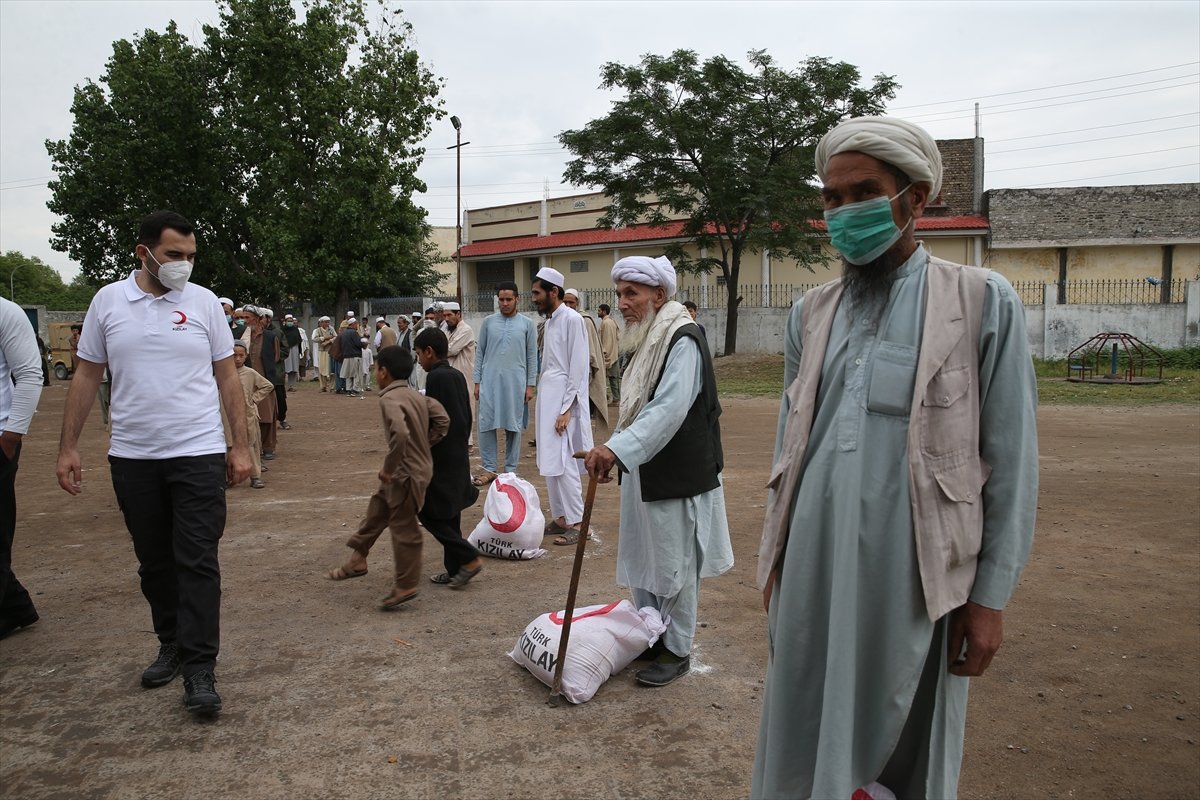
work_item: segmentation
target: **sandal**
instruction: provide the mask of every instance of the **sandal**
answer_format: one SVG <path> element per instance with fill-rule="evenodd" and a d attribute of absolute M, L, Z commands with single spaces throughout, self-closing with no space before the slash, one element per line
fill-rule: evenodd
<path fill-rule="evenodd" d="M 449 581 L 449 588 L 454 589 L 464 588 L 470 580 L 476 576 L 483 570 L 482 562 L 476 569 L 470 570 L 465 567 L 461 567 L 457 573 Z"/>
<path fill-rule="evenodd" d="M 350 569 L 348 564 L 336 568 L 330 571 L 327 576 L 330 580 L 338 581 L 361 577 L 368 574 L 368 569 L 360 570 L 362 571 Z"/>
<path fill-rule="evenodd" d="M 472 483 L 477 487 L 481 487 L 491 484 L 498 476 L 496 472 L 484 471 L 472 479 Z"/>
<path fill-rule="evenodd" d="M 443 572 L 436 575 L 430 576 L 430 582 L 441 585 L 446 585 L 451 583 L 452 578 L 447 572 Z"/>
<path fill-rule="evenodd" d="M 553 544 L 560 546 L 574 545 L 578 543 L 580 531 L 574 529 L 570 529 L 563 534 L 554 539 Z M 589 531 L 588 537 L 588 541 L 593 541 L 593 538 Z"/>
<path fill-rule="evenodd" d="M 419 592 L 415 591 L 410 594 L 402 596 L 398 596 L 394 593 L 385 598 L 381 601 L 380 610 L 389 611 L 397 609 L 402 605 L 410 601 L 415 599 L 419 596 Z"/>
<path fill-rule="evenodd" d="M 543 535 L 545 536 L 566 534 L 570 529 L 558 524 L 555 519 L 551 519 L 545 526 Z"/>

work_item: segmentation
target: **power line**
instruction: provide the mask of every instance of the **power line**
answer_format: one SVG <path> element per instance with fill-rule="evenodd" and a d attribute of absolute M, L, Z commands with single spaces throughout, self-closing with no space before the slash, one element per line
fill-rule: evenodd
<path fill-rule="evenodd" d="M 1037 103 L 1047 100 L 1055 100 L 1074 97 L 1084 94 L 1091 94 L 1118 89 L 1133 88 L 1149 84 L 1130 84 L 1128 85 L 1099 90 L 1026 100 L 989 107 L 989 113 L 993 115 L 1014 111 L 1031 110 L 1031 108 L 1021 109 L 1010 109 L 1006 111 L 990 111 L 990 108 L 1001 108 L 1028 103 Z M 1052 107 L 1054 105 L 1065 105 L 1092 100 L 1100 100 L 1112 97 L 1119 97 L 1195 85 L 1200 81 L 1194 80 L 1189 82 L 1167 86 L 1161 86 L 1136 92 L 1128 92 L 1104 97 L 1088 98 L 1044 106 L 1038 106 L 1034 108 Z M 955 115 L 945 119 L 958 119 L 963 114 L 974 114 L 974 109 L 964 109 L 955 111 L 931 112 L 927 114 L 913 115 L 908 119 L 918 119 L 945 114 L 951 114 Z M 944 120 L 929 120 L 935 122 Z M 1177 80 L 1180 78 L 1172 78 L 1171 80 Z M 1158 83 L 1158 81 L 1148 83 Z"/>
<path fill-rule="evenodd" d="M 52 174 L 50 175 L 38 176 L 19 179 L 12 179 L 0 181 L 0 185 L 16 183 L 26 183 L 32 181 L 48 181 L 56 176 Z"/>
<path fill-rule="evenodd" d="M 1096 180 L 1113 177 L 1121 177 L 1131 175 L 1148 173 L 1193 167 L 1200 167 L 1200 162 L 1194 162 L 1192 163 L 1175 165 L 1150 169 L 1075 178 L 1058 181 L 1043 182 L 1039 182 L 1037 187 L 995 187 L 998 188 L 1038 188 L 1077 181 Z"/>
<path fill-rule="evenodd" d="M 1026 139 L 1069 134 L 1116 127 L 1120 127 L 1149 122 L 1166 120 L 1199 115 L 1200 110 L 1192 112 L 1166 116 L 1113 124 L 1096 126 L 1080 129 L 1014 137 L 1010 137 L 988 140 L 993 143 L 1022 140 Z"/>
<path fill-rule="evenodd" d="M 1108 160 L 1184 150 L 1197 149 L 1198 145 L 1187 145 L 1185 146 L 1127 154 L 1092 158 L 1072 161 L 1056 162 L 1048 164 L 1004 168 L 987 171 L 992 173 L 999 172 L 1032 169 L 1038 169 L 1104 160 Z"/>
<path fill-rule="evenodd" d="M 6 191 L 14 189 L 22 189 L 43 187 L 48 185 L 48 181 L 43 181 L 39 183 L 33 183 L 25 185 L 0 187 L 0 191 Z"/>
<path fill-rule="evenodd" d="M 1012 113 L 1036 110 L 1047 108 L 1058 107 L 1102 100 L 1113 99 L 1133 95 L 1139 95 L 1151 92 L 1196 85 L 1199 81 L 1192 81 L 1187 83 L 1135 92 L 1130 92 L 1102 97 L 1083 99 L 1030 107 L 990 112 L 990 116 L 995 116 Z M 931 124 L 973 118 L 974 113 L 972 109 L 968 114 L 965 109 L 963 113 L 934 120 L 926 120 L 924 124 Z"/>
<path fill-rule="evenodd" d="M 1095 142 L 1149 135 L 1166 132 L 1196 128 L 1200 128 L 1200 124 L 1180 126 L 1170 128 L 1104 137 L 1098 137 L 1086 140 L 1079 140 L 1067 142 L 1010 149 L 990 152 L 990 156 L 1034 150 L 1082 144 L 1090 144 Z"/>
<path fill-rule="evenodd" d="M 1033 88 L 958 99 L 954 100 L 940 101 L 901 107 L 891 110 L 904 110 L 951 103 L 969 101 L 1046 90 L 1122 78 L 1197 65 L 1200 61 L 1194 61 L 1181 64 L 1127 73 L 1118 75 Z"/>

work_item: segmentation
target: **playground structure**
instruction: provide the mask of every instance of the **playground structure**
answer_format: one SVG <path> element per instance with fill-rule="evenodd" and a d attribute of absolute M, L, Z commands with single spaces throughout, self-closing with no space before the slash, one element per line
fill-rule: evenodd
<path fill-rule="evenodd" d="M 1163 356 L 1160 351 L 1127 333 L 1115 332 L 1106 332 L 1097 334 L 1070 352 L 1067 358 L 1067 381 L 1108 384 L 1121 383 L 1133 385 L 1153 384 L 1162 382 Z M 1146 377 L 1146 367 L 1157 368 L 1157 377 Z M 1104 360 L 1108 361 L 1108 372 L 1102 372 Z M 1123 355 L 1124 371 L 1120 369 Z"/>

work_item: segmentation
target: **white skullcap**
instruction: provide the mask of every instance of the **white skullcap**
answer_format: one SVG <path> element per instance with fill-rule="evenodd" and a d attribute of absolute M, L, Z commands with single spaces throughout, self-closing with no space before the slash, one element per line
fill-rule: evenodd
<path fill-rule="evenodd" d="M 565 286 L 565 279 L 562 273 L 555 269 L 550 267 L 542 267 L 536 274 L 536 278 L 560 287 Z"/>
<path fill-rule="evenodd" d="M 629 256 L 621 259 L 614 264 L 611 274 L 614 284 L 622 280 L 650 286 L 663 287 L 668 298 L 675 295 L 677 287 L 676 272 L 668 258 L 664 256 L 653 258 L 642 256 Z"/>
<path fill-rule="evenodd" d="M 914 182 L 923 182 L 930 185 L 930 202 L 938 196 L 942 183 L 942 161 L 935 141 L 922 127 L 898 118 L 881 116 L 852 118 L 843 122 L 825 134 L 815 149 L 815 164 L 817 176 L 824 180 L 828 163 L 833 156 L 845 152 L 861 152 L 900 169 Z"/>
<path fill-rule="evenodd" d="M 232 300 L 226 297 L 219 297 L 218 300 L 220 304 L 225 305 L 232 307 L 235 305 Z"/>
<path fill-rule="evenodd" d="M 418 311 L 414 311 L 413 313 L 412 311 L 410 316 L 414 319 L 418 319 L 422 317 L 423 316 L 422 312 Z"/>
<path fill-rule="evenodd" d="M 573 288 L 569 288 L 564 291 L 564 296 L 569 295 L 575 296 L 577 298 L 581 297 L 578 290 Z"/>
<path fill-rule="evenodd" d="M 284 320 L 294 320 L 295 318 L 292 314 L 288 313 L 289 314 L 285 314 Z"/>
<path fill-rule="evenodd" d="M 318 320 L 318 322 L 326 322 L 331 321 L 331 318 L 328 316 L 321 316 Z"/>
<path fill-rule="evenodd" d="M 378 322 L 386 322 L 386 318 L 382 316 L 378 316 L 376 320 Z"/>
<path fill-rule="evenodd" d="M 347 318 L 351 318 L 355 317 L 355 313 L 353 310 L 349 310 L 345 313 Z"/>
<path fill-rule="evenodd" d="M 442 311 L 460 311 L 461 309 L 459 303 L 452 301 L 449 301 L 442 303 Z"/>

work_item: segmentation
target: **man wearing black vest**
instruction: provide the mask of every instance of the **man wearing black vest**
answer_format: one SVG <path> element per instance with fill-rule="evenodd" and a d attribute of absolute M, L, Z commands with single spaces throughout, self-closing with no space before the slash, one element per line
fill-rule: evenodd
<path fill-rule="evenodd" d="M 670 299 L 676 293 L 676 272 L 667 258 L 623 257 L 611 271 L 625 325 L 620 348 L 630 356 L 623 380 L 618 421 L 608 442 L 591 450 L 585 461 L 590 476 L 608 483 L 615 465 L 622 486 L 617 582 L 632 588 L 633 600 L 638 607 L 654 606 L 669 623 L 665 633 L 648 654 L 655 662 L 634 675 L 639 683 L 650 686 L 664 686 L 690 671 L 690 655 L 697 622 L 699 579 L 724 574 L 733 564 L 721 479 L 723 460 L 719 424 L 720 408 L 711 356 L 697 325 L 681 304 Z"/>

